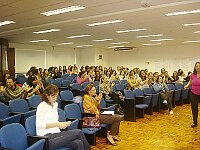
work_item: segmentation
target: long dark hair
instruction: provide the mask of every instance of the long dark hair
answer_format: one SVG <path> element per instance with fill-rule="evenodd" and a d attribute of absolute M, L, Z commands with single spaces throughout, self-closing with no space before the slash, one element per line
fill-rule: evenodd
<path fill-rule="evenodd" d="M 59 94 L 59 90 L 57 86 L 52 84 L 48 85 L 44 90 L 42 96 L 42 100 L 46 102 L 47 104 L 51 105 L 51 103 L 49 101 L 47 96 L 53 95 L 51 96 L 53 96 L 57 94 L 58 92 Z"/>
<path fill-rule="evenodd" d="M 197 74 L 196 67 L 197 64 L 200 64 L 200 62 L 196 62 L 194 67 L 193 74 L 197 75 L 195 74 Z"/>

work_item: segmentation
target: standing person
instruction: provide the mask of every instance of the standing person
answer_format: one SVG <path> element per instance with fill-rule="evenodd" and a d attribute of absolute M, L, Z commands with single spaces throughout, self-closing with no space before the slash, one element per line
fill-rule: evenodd
<path fill-rule="evenodd" d="M 185 89 L 189 87 L 191 84 L 192 89 L 191 90 L 191 106 L 193 118 L 193 124 L 191 126 L 192 128 L 197 127 L 198 119 L 198 102 L 200 99 L 200 62 L 196 62 L 194 68 L 193 74 L 190 76 L 190 80 L 186 86 L 185 84 Z"/>
<path fill-rule="evenodd" d="M 52 150 L 62 147 L 66 147 L 64 146 L 70 147 L 74 150 L 89 150 L 91 149 L 84 135 L 81 130 L 77 129 L 73 130 L 63 131 L 61 133 L 60 129 L 66 129 L 69 124 L 69 122 L 59 122 L 58 119 L 58 112 L 57 110 L 58 106 L 57 102 L 56 102 L 59 91 L 57 87 L 57 86 L 50 84 L 45 89 L 43 93 L 42 98 L 43 102 L 40 103 L 37 108 L 36 117 L 36 131 L 37 135 L 44 136 L 44 135 L 49 137 L 48 138 L 49 149 Z"/>
<path fill-rule="evenodd" d="M 84 112 L 89 113 L 95 114 L 97 118 L 99 118 L 100 123 L 103 124 L 111 124 L 111 128 L 110 132 L 107 136 L 108 141 L 113 145 L 117 145 L 114 140 L 119 141 L 121 140 L 117 136 L 119 132 L 120 121 L 121 123 L 121 117 L 118 115 L 101 115 L 100 110 L 100 101 L 102 97 L 102 93 L 101 92 L 98 96 L 96 93 L 96 89 L 92 84 L 88 84 L 85 88 L 85 91 L 86 93 L 83 98 L 83 102 Z"/>

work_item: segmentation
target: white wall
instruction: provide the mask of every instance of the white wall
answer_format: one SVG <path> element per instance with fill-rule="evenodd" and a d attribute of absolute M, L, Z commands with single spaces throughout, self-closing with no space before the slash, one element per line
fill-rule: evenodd
<path fill-rule="evenodd" d="M 47 68 L 51 66 L 57 66 L 62 65 L 60 66 L 67 65 L 71 65 L 75 63 L 75 53 L 74 49 L 69 49 L 58 47 L 41 46 L 29 45 L 22 44 L 10 43 L 10 47 L 14 47 L 15 48 L 16 56 L 15 61 L 16 67 L 15 65 L 16 73 L 22 72 L 23 73 L 27 72 L 30 68 L 32 66 Z"/>
<path fill-rule="evenodd" d="M 139 67 L 142 69 L 149 69 L 149 71 L 159 71 L 160 73 L 160 69 L 164 67 L 165 68 L 171 73 L 175 70 L 177 70 L 180 68 L 184 69 L 185 72 L 192 71 L 193 71 L 194 64 L 196 61 L 200 61 L 200 45 L 198 44 L 187 44 L 183 45 L 176 46 L 158 47 L 147 47 L 138 49 L 135 51 L 115 52 L 112 50 L 107 50 L 107 55 L 110 56 L 106 61 L 107 61 L 107 66 L 111 66 L 115 68 L 119 65 L 120 66 L 125 66 L 130 68 Z"/>
<path fill-rule="evenodd" d="M 75 49 L 70 48 L 66 49 L 67 48 L 54 47 L 54 50 L 52 47 L 38 46 L 18 44 L 11 43 L 9 47 L 14 47 L 16 50 L 16 72 L 26 72 L 30 67 L 34 65 L 38 67 L 43 67 L 43 68 L 51 66 L 68 65 L 72 65 L 76 62 L 77 66 L 79 67 L 83 65 L 94 65 L 111 66 L 115 68 L 119 65 L 119 66 L 123 66 L 131 68 L 138 67 L 142 69 L 148 69 L 153 72 L 158 71 L 163 67 L 167 69 L 171 74 L 175 70 L 182 68 L 186 73 L 193 70 L 194 64 L 196 61 L 200 61 L 200 44 L 187 44 L 176 46 L 169 46 L 165 47 L 159 46 L 140 48 L 135 51 L 121 52 L 115 52 L 110 49 L 87 48 L 87 49 Z M 100 54 L 103 56 L 103 59 L 98 59 Z M 45 59 L 45 51 L 46 53 L 46 62 Z"/>

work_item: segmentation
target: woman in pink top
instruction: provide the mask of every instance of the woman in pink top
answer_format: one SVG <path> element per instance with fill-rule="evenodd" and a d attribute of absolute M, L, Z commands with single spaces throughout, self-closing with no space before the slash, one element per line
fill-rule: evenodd
<path fill-rule="evenodd" d="M 85 82 L 89 82 L 89 77 L 87 76 L 87 72 L 86 71 L 83 71 L 79 72 L 79 74 L 77 78 L 77 81 L 76 82 L 80 84 L 84 83 Z"/>
<path fill-rule="evenodd" d="M 191 84 L 192 87 L 191 92 L 191 104 L 193 119 L 193 124 L 191 126 L 192 128 L 197 127 L 198 110 L 198 102 L 200 99 L 200 62 L 196 62 L 195 65 L 193 73 L 190 77 L 190 81 L 188 83 L 184 88 L 188 88 Z"/>

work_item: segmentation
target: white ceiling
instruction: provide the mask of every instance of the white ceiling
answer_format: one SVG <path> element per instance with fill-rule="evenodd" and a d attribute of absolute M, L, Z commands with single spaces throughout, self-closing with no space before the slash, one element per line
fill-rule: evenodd
<path fill-rule="evenodd" d="M 65 42 L 74 42 L 74 45 L 64 45 L 59 47 L 75 47 L 79 45 L 86 45 L 91 44 L 98 48 L 106 48 L 112 46 L 112 42 L 129 42 L 131 43 L 122 45 L 127 46 L 143 47 L 142 43 L 156 43 L 149 40 L 152 39 L 159 39 L 154 37 L 148 38 L 136 38 L 137 35 L 160 34 L 165 35 L 160 38 L 171 38 L 175 40 L 171 41 L 163 41 L 161 45 L 178 45 L 183 44 L 184 41 L 193 40 L 200 40 L 200 34 L 193 34 L 194 31 L 200 30 L 200 26 L 184 27 L 181 24 L 188 23 L 193 23 L 200 22 L 200 13 L 194 14 L 175 16 L 168 17 L 164 15 L 171 12 L 198 9 L 200 9 L 200 0 L 143 0 L 149 3 L 151 7 L 145 8 L 141 6 L 141 0 L 0 0 L 0 21 L 11 20 L 17 23 L 0 27 L 0 37 L 8 39 L 12 43 L 19 43 L 39 45 L 58 46 L 58 44 Z M 42 12 L 75 5 L 86 6 L 86 9 L 47 17 L 39 14 Z M 86 24 L 90 23 L 113 20 L 117 19 L 123 20 L 125 21 L 121 23 L 89 27 Z M 31 32 L 45 30 L 55 28 L 62 30 L 60 32 L 56 32 L 43 34 L 34 34 Z M 137 29 L 140 28 L 146 28 L 146 31 L 123 33 L 116 33 L 117 30 Z M 84 34 L 91 34 L 91 37 L 80 38 L 76 39 L 69 39 L 65 37 L 76 35 L 81 35 Z M 31 40 L 38 40 L 40 39 L 48 39 L 49 42 L 30 43 Z M 99 42 L 95 42 L 92 40 L 100 39 L 104 39 L 106 38 L 113 39 L 113 41 Z"/>

